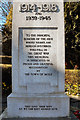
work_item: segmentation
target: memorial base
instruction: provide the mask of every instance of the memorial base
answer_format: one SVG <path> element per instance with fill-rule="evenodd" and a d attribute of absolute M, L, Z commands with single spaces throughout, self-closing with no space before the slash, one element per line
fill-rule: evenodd
<path fill-rule="evenodd" d="M 36 94 L 18 94 L 12 93 L 12 94 L 8 96 L 7 111 L 8 117 L 22 117 L 20 118 L 29 117 L 33 117 L 40 118 L 38 117 L 46 118 L 44 117 L 48 118 L 61 117 L 65 117 L 69 116 L 69 99 L 67 95 L 59 94 L 48 94 L 50 95 L 46 94 L 48 95 L 40 94 L 42 95 L 38 94 L 40 95 Z"/>

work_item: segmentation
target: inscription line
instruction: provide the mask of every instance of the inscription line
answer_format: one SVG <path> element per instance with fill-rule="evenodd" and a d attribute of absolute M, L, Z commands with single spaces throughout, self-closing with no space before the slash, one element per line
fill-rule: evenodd
<path fill-rule="evenodd" d="M 48 29 L 46 30 L 51 29 L 55 30 L 53 29 L 57 30 L 59 28 L 57 27 L 19 27 L 19 29 L 35 29 L 35 30 L 39 29 L 43 30 L 41 29 Z"/>

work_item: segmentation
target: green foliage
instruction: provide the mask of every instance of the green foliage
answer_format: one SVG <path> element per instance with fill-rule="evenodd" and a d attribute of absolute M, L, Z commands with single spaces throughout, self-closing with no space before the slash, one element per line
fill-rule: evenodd
<path fill-rule="evenodd" d="M 77 64 L 80 68 L 79 58 L 80 60 L 80 2 L 66 2 L 64 8 L 65 8 L 64 12 L 65 11 L 64 15 L 65 17 L 65 40 L 66 54 L 66 61 L 68 65 L 67 68 L 73 68 L 75 67 L 73 66 Z"/>
<path fill-rule="evenodd" d="M 79 93 L 80 95 L 80 70 L 66 70 L 65 73 L 65 88 L 67 93 L 68 91 L 68 94 L 77 95 Z"/>

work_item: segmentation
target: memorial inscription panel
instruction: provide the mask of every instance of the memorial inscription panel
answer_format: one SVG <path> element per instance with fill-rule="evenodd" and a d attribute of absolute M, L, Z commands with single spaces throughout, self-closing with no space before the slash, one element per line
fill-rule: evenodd
<path fill-rule="evenodd" d="M 19 80 L 20 85 L 22 85 L 26 86 L 28 82 L 29 83 L 36 82 L 42 83 L 49 82 L 54 86 L 58 85 L 57 84 L 57 32 L 58 28 L 56 27 L 51 28 L 47 28 L 43 27 L 45 28 L 19 28 L 19 76 L 20 76 Z"/>

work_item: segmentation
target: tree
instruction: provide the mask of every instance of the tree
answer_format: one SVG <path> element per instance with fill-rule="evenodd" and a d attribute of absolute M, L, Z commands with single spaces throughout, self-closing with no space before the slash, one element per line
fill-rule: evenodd
<path fill-rule="evenodd" d="M 5 1 L 6 0 L 0 0 L 0 32 L 1 30 L 1 29 L 4 25 L 6 22 L 6 18 L 10 10 L 11 6 L 12 3 L 10 2 L 7 1 L 9 0 Z"/>
<path fill-rule="evenodd" d="M 9 12 L 9 13 L 6 18 L 6 22 L 3 27 L 2 30 L 2 50 L 5 55 L 11 55 L 11 50 L 12 36 L 12 9 L 13 11 L 12 5 Z"/>
<path fill-rule="evenodd" d="M 74 68 L 75 65 L 78 65 L 80 68 L 79 58 L 80 60 L 80 2 L 66 2 L 64 7 L 65 9 L 65 14 L 64 12 L 65 20 L 65 41 L 66 55 L 66 63 L 68 64 L 68 68 Z"/>

